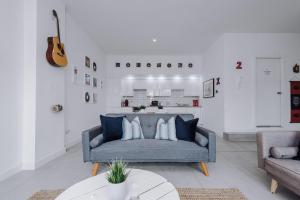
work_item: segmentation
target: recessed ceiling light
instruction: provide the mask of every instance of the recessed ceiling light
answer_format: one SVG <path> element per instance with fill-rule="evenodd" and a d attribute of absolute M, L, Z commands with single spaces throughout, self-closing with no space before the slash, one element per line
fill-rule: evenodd
<path fill-rule="evenodd" d="M 158 39 L 154 38 L 152 40 L 154 43 L 158 41 L 156 40 Z"/>

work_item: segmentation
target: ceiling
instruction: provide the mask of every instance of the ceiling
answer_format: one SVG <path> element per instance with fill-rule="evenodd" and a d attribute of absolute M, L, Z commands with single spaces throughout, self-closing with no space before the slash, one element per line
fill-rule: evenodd
<path fill-rule="evenodd" d="M 206 50 L 218 37 L 224 33 L 236 32 L 241 33 L 300 33 L 300 0 L 83 0 L 66 0 L 67 4 L 67 9 L 70 14 L 102 48 L 106 53 L 115 54 L 199 54 Z M 157 42 L 153 43 L 152 38 L 157 38 Z"/>

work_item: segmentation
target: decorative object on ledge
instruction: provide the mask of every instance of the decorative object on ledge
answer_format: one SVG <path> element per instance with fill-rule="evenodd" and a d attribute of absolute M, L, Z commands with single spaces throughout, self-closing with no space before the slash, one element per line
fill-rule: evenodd
<path fill-rule="evenodd" d="M 236 69 L 242 69 L 242 62 L 240 61 L 239 60 L 236 64 Z"/>
<path fill-rule="evenodd" d="M 129 68 L 130 67 L 130 63 L 128 63 L 130 62 L 126 63 L 126 67 Z"/>
<path fill-rule="evenodd" d="M 63 106 L 59 104 L 55 105 L 54 104 L 51 108 L 52 112 L 57 113 L 62 111 L 63 110 Z"/>
<path fill-rule="evenodd" d="M 192 62 L 191 64 L 190 62 L 188 65 L 189 68 L 192 68 L 193 66 Z"/>
<path fill-rule="evenodd" d="M 140 68 L 141 67 L 141 63 L 136 63 L 136 67 Z"/>
<path fill-rule="evenodd" d="M 293 72 L 295 73 L 299 73 L 299 66 L 300 65 L 296 64 L 295 65 L 293 68 Z"/>
<path fill-rule="evenodd" d="M 182 68 L 183 67 L 183 63 L 178 63 L 178 68 Z"/>
<path fill-rule="evenodd" d="M 91 85 L 90 74 L 85 74 L 85 78 L 84 76 L 85 80 L 84 78 L 85 84 L 86 86 L 90 86 Z"/>
<path fill-rule="evenodd" d="M 203 97 L 206 98 L 211 98 L 215 96 L 214 80 L 215 79 L 209 79 L 211 80 L 204 81 L 203 84 Z"/>
<path fill-rule="evenodd" d="M 162 64 L 161 63 L 157 63 L 157 68 L 161 68 Z"/>
<path fill-rule="evenodd" d="M 290 81 L 291 105 L 291 123 L 300 123 L 300 81 Z"/>
<path fill-rule="evenodd" d="M 147 63 L 146 67 L 147 65 L 147 67 L 151 67 L 151 63 Z"/>
<path fill-rule="evenodd" d="M 120 63 L 116 63 L 115 65 L 118 69 L 121 65 Z"/>
<path fill-rule="evenodd" d="M 85 66 L 89 68 L 90 68 L 90 58 L 86 56 L 85 57 Z"/>
<path fill-rule="evenodd" d="M 97 70 L 97 65 L 94 61 L 93 63 L 93 71 L 96 72 Z"/>
<path fill-rule="evenodd" d="M 171 68 L 172 66 L 171 62 L 170 64 L 169 62 L 167 65 L 168 68 Z"/>
<path fill-rule="evenodd" d="M 90 96 L 89 92 L 85 92 L 85 102 L 88 103 L 90 102 Z"/>
<path fill-rule="evenodd" d="M 220 77 L 217 77 L 216 80 L 216 85 L 220 85 Z"/>

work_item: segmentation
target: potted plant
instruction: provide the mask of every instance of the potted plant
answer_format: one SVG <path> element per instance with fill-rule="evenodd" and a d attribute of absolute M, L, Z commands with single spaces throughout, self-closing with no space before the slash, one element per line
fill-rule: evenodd
<path fill-rule="evenodd" d="M 121 160 L 115 160 L 115 161 L 109 164 L 109 170 L 106 175 L 106 178 L 109 183 L 108 190 L 110 199 L 113 200 L 124 200 L 127 194 L 126 187 L 126 180 L 128 176 L 129 172 L 126 170 L 127 164 L 125 163 Z"/>

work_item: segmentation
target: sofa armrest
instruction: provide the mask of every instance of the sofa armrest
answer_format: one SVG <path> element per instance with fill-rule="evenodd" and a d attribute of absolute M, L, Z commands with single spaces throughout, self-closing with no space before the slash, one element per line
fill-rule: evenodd
<path fill-rule="evenodd" d="M 198 126 L 196 130 L 197 133 L 199 133 L 204 136 L 208 139 L 208 145 L 207 148 L 208 146 L 209 159 L 208 157 L 210 163 L 211 162 L 215 162 L 216 160 L 216 136 L 215 132 L 209 130 L 202 127 L 200 127 Z"/>
<path fill-rule="evenodd" d="M 95 138 L 97 135 L 102 134 L 102 127 L 100 126 L 96 126 L 96 127 L 86 130 L 82 132 L 82 144 L 83 158 L 84 162 L 86 162 L 90 161 L 90 153 L 91 149 L 90 144 L 91 140 Z"/>
<path fill-rule="evenodd" d="M 297 147 L 300 139 L 300 132 L 294 131 L 277 131 L 275 132 L 258 132 L 256 136 L 257 146 L 258 167 L 264 169 L 265 167 L 265 159 L 269 157 L 270 155 L 270 148 L 274 146 L 283 147 Z"/>

